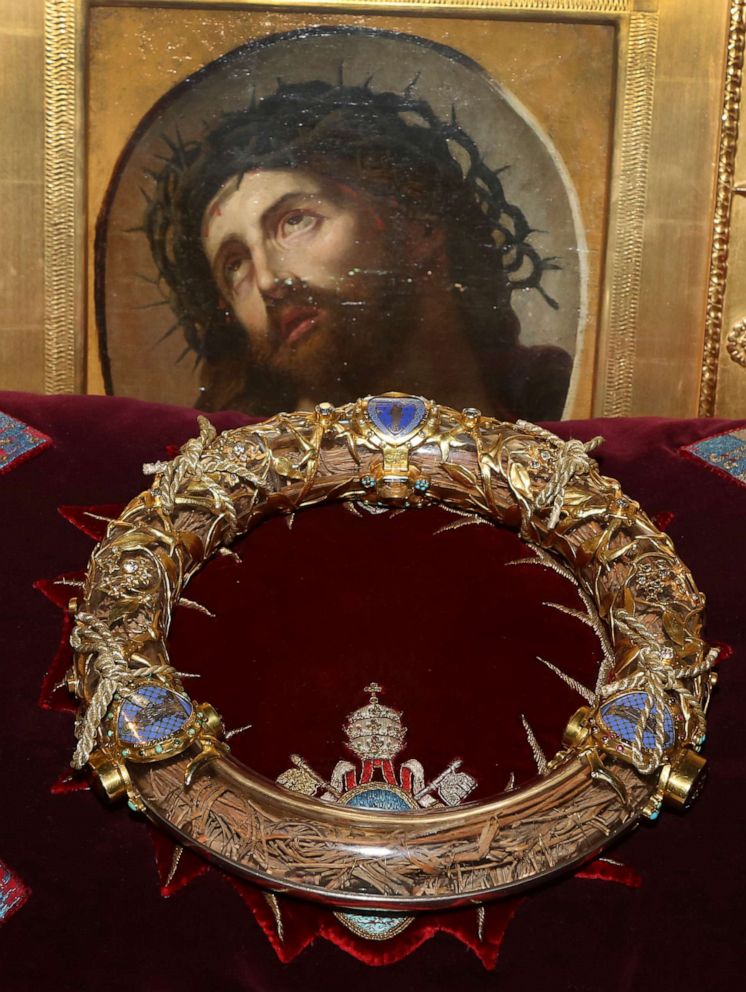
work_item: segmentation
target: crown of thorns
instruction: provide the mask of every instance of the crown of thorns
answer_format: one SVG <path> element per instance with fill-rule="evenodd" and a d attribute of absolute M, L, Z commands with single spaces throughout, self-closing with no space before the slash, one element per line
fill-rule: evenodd
<path fill-rule="evenodd" d="M 150 173 L 156 187 L 148 194 L 144 227 L 158 271 L 170 290 L 169 300 L 190 346 L 201 353 L 202 334 L 215 310 L 218 296 L 200 243 L 203 214 L 213 196 L 230 177 L 258 169 L 306 167 L 337 180 L 359 182 L 371 193 L 396 198 L 404 208 L 433 219 L 449 216 L 471 227 L 477 208 L 486 248 L 493 253 L 504 278 L 508 295 L 515 290 L 535 288 L 552 308 L 558 306 L 540 285 L 544 271 L 559 268 L 554 258 L 542 258 L 529 240 L 533 230 L 519 207 L 507 201 L 500 175 L 507 167 L 495 169 L 486 164 L 476 143 L 458 122 L 454 107 L 449 121 L 438 118 L 427 101 L 416 95 L 416 77 L 401 94 L 373 91 L 369 79 L 359 86 L 346 85 L 341 79 L 335 84 L 322 81 L 287 83 L 279 79 L 276 91 L 258 101 L 254 93 L 245 109 L 224 114 L 215 127 L 198 140 L 164 136 L 168 150 L 160 170 Z M 195 274 L 206 277 L 201 288 L 195 283 Z"/>

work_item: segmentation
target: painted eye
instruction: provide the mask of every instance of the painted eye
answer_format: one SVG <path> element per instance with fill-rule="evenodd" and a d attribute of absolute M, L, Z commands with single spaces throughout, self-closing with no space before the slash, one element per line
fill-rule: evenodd
<path fill-rule="evenodd" d="M 223 277 L 227 286 L 232 287 L 236 285 L 240 280 L 244 278 L 248 271 L 248 267 L 250 263 L 247 256 L 240 254 L 232 254 L 225 259 L 223 266 Z"/>
<path fill-rule="evenodd" d="M 304 211 L 296 210 L 283 217 L 280 223 L 278 232 L 280 239 L 286 240 L 311 231 L 317 224 L 319 220 L 318 215 Z"/>

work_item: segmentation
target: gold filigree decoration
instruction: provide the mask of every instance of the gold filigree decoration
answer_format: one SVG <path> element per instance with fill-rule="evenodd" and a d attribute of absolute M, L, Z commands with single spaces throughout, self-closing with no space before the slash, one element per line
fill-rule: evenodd
<path fill-rule="evenodd" d="M 525 716 L 522 713 L 521 720 L 532 755 L 540 776 L 546 773 L 548 762 L 546 757 L 531 726 Z"/>
<path fill-rule="evenodd" d="M 276 928 L 277 935 L 280 942 L 284 942 L 284 924 L 280 906 L 277 897 L 272 893 L 265 893 L 265 899 L 272 913 Z"/>
<path fill-rule="evenodd" d="M 460 412 L 403 394 L 386 394 L 336 408 L 321 403 L 314 412 L 289 414 L 220 434 L 202 417 L 199 437 L 188 441 L 174 462 L 154 466 L 154 483 L 112 520 L 89 568 L 73 635 L 75 662 L 67 683 L 81 701 L 75 765 L 89 761 L 112 798 L 126 795 L 134 808 L 145 809 L 215 859 L 276 889 L 315 895 L 347 909 L 404 909 L 457 902 L 520 886 L 595 852 L 644 813 L 654 817 L 663 799 L 683 807 L 697 791 L 705 761 L 696 753 L 702 742 L 714 657 L 701 640 L 703 600 L 669 540 L 589 457 L 595 442 L 565 441 L 531 423 L 499 423 L 470 408 Z M 487 802 L 402 816 L 322 803 L 311 796 L 321 786 L 315 771 L 298 756 L 289 772 L 296 796 L 265 782 L 229 758 L 221 719 L 209 705 L 190 702 L 169 659 L 166 639 L 171 615 L 192 575 L 227 543 L 272 512 L 285 514 L 335 499 L 402 511 L 434 503 L 513 528 L 534 547 L 533 561 L 574 579 L 589 622 L 604 645 L 595 700 L 571 717 L 560 750 L 548 761 L 527 722 L 523 725 L 541 775 L 531 783 Z M 367 755 L 374 737 L 383 754 L 399 748 L 395 721 L 375 700 L 351 722 L 352 737 Z M 134 755 L 120 727 L 142 729 L 147 738 Z M 159 738 L 148 729 L 163 720 L 182 720 L 175 731 Z"/>
<path fill-rule="evenodd" d="M 746 368 L 746 318 L 735 324 L 731 329 L 727 337 L 726 348 L 730 357 L 734 362 L 742 367 Z"/>

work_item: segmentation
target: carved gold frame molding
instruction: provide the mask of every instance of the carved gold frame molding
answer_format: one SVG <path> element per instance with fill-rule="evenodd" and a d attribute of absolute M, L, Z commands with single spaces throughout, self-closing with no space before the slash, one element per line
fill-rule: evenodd
<path fill-rule="evenodd" d="M 212 0 L 190 3 L 178 0 L 177 7 L 290 9 L 311 11 L 530 19 L 613 24 L 617 40 L 617 75 L 607 232 L 595 365 L 592 412 L 597 415 L 651 414 L 685 416 L 714 412 L 718 368 L 722 359 L 721 335 L 744 38 L 742 0 L 730 4 L 701 0 L 437 0 L 370 0 L 340 3 L 267 0 L 263 3 Z M 45 0 L 45 200 L 44 204 L 45 390 L 49 392 L 85 391 L 84 359 L 86 302 L 85 254 L 85 39 L 89 10 L 94 6 L 170 6 L 175 0 Z"/>
<path fill-rule="evenodd" d="M 743 0 L 731 2 L 720 144 L 718 157 L 717 194 L 714 220 L 702 381 L 699 412 L 702 416 L 714 414 L 741 417 L 746 413 L 746 301 L 744 249 L 746 245 L 746 181 L 743 149 L 739 149 L 739 125 L 746 31 L 746 5 Z"/>

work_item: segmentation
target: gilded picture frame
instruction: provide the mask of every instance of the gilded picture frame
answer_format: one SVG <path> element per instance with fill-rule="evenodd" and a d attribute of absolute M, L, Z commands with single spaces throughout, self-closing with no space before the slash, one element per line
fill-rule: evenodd
<path fill-rule="evenodd" d="M 593 195 L 603 197 L 603 228 L 597 242 L 597 284 L 590 289 L 596 321 L 575 366 L 574 400 L 564 411 L 565 416 L 649 414 L 684 416 L 713 411 L 722 315 L 722 288 L 727 260 L 722 234 L 730 217 L 722 189 L 729 179 L 722 106 L 730 84 L 730 128 L 738 127 L 733 105 L 741 23 L 733 9 L 699 0 L 563 0 L 494 0 L 454 3 L 373 1 L 362 3 L 227 3 L 69 2 L 58 0 L 46 3 L 45 316 L 45 390 L 102 392 L 95 349 L 95 256 L 93 231 L 104 194 L 95 136 L 101 48 L 90 45 L 102 20 L 117 21 L 143 12 L 164 17 L 180 12 L 200 25 L 226 23 L 240 14 L 256 34 L 262 24 L 356 23 L 424 33 L 438 23 L 452 37 L 475 38 L 494 29 L 534 31 L 538 48 L 542 34 L 596 29 L 612 38 L 613 77 L 608 88 L 608 171 Z M 235 46 L 235 35 L 225 32 L 224 48 L 192 52 L 189 63 L 177 68 L 178 51 L 162 71 L 161 92 Z M 572 111 L 579 116 L 590 98 L 586 95 Z"/>

